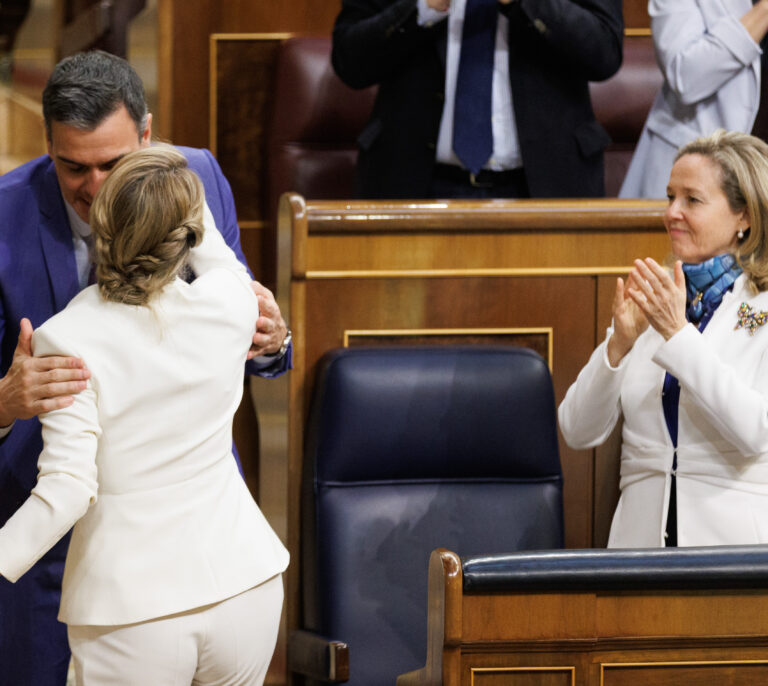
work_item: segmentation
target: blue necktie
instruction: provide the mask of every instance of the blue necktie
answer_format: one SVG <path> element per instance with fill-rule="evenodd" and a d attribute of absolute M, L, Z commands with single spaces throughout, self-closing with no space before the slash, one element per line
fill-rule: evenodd
<path fill-rule="evenodd" d="M 461 162 L 471 173 L 477 174 L 492 154 L 493 144 L 491 117 L 491 99 L 496 31 L 498 15 L 498 0 L 467 0 L 463 26 L 463 33 L 456 87 L 453 140 L 454 151 Z"/>

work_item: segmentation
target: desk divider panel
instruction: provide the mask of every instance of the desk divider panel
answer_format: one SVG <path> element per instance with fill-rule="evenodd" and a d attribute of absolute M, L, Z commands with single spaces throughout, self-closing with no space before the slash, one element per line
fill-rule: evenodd
<path fill-rule="evenodd" d="M 606 330 L 616 276 L 627 274 L 634 258 L 650 256 L 663 261 L 669 249 L 661 218 L 665 202 L 628 200 L 418 201 L 306 201 L 297 194 L 285 194 L 280 201 L 278 248 L 278 291 L 281 307 L 294 332 L 295 368 L 289 376 L 287 541 L 294 559 L 288 574 L 288 623 L 291 628 L 299 621 L 299 499 L 304 423 L 317 361 L 327 350 L 346 345 L 473 341 L 525 345 L 539 352 L 550 364 L 558 404 Z M 604 546 L 617 492 L 617 455 L 615 443 L 597 451 L 573 451 L 560 442 L 564 475 L 566 542 L 567 547 Z M 559 684 L 564 676 L 558 672 L 551 677 Z"/>

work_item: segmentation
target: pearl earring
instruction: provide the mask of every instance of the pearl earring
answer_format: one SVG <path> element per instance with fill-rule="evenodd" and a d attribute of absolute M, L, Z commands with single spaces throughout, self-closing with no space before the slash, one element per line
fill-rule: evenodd
<path fill-rule="evenodd" d="M 739 229 L 737 236 L 738 239 L 741 240 L 744 238 L 744 233 L 743 229 Z"/>

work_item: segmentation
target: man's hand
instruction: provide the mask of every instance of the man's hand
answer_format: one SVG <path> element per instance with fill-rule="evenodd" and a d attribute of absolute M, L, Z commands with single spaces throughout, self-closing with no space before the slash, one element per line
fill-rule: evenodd
<path fill-rule="evenodd" d="M 252 288 L 258 299 L 259 307 L 259 317 L 256 323 L 256 330 L 247 359 L 251 359 L 256 356 L 278 353 L 287 334 L 287 328 L 272 292 L 258 282 L 252 281 Z"/>
<path fill-rule="evenodd" d="M 426 3 L 429 8 L 439 11 L 449 11 L 451 2 L 449 0 L 426 0 Z"/>
<path fill-rule="evenodd" d="M 30 320 L 25 318 L 21 320 L 19 337 L 12 362 L 7 374 L 0 381 L 0 426 L 7 427 L 17 419 L 26 419 L 50 411 L 69 406 L 74 401 L 72 394 L 78 393 L 86 388 L 86 381 L 90 376 L 90 372 L 80 358 L 55 356 L 36 358 L 32 356 L 31 344 L 33 329 Z"/>

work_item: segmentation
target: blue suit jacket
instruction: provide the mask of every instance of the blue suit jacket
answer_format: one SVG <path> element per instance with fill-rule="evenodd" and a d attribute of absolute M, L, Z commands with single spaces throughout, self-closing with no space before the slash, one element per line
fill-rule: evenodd
<path fill-rule="evenodd" d="M 35 328 L 64 308 L 79 291 L 72 234 L 52 161 L 46 154 L 0 177 L 0 357 L 0 375 L 6 375 L 17 343 L 20 319 L 27 316 Z M 28 686 L 64 686 L 69 658 L 65 626 L 57 621 L 60 585 L 69 536 L 65 536 L 15 585 L 0 579 L 0 685 Z M 36 482 L 38 457 L 42 448 L 41 429 L 37 418 L 17 421 L 10 433 L 0 444 L 0 526 L 4 523 L 26 499 Z M 231 189 L 210 151 L 180 147 L 190 166 L 202 179 L 208 204 L 219 229 L 239 260 L 245 264 Z M 251 370 L 263 376 L 277 376 L 290 366 L 290 355 L 262 371 Z"/>

